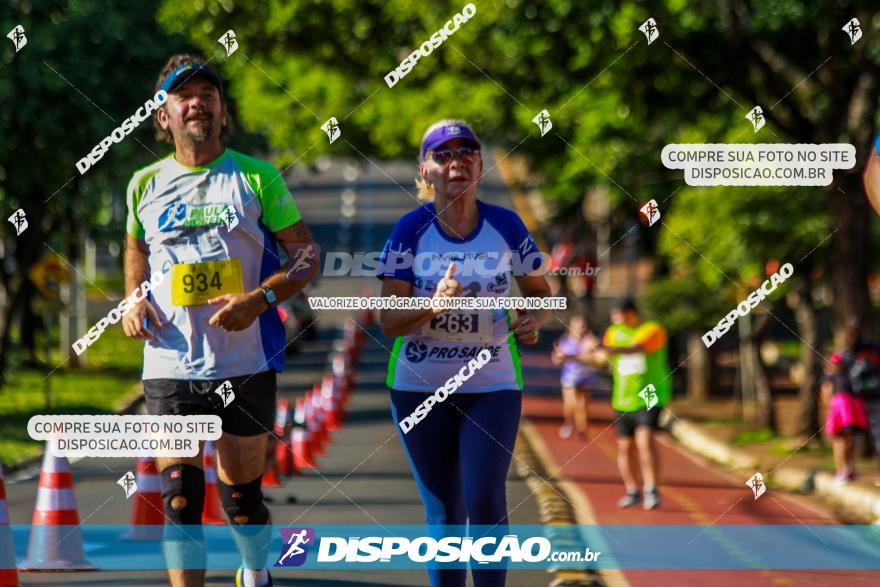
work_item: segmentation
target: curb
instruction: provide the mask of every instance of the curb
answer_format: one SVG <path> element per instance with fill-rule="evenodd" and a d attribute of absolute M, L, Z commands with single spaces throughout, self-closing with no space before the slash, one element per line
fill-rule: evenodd
<path fill-rule="evenodd" d="M 518 473 L 526 482 L 536 499 L 542 523 L 571 542 L 571 548 L 582 550 L 585 545 L 576 533 L 569 529 L 578 525 L 595 525 L 596 521 L 591 506 L 576 487 L 559 474 L 559 467 L 532 424 L 525 417 L 521 423 L 516 445 L 514 462 Z M 554 576 L 549 587 L 630 587 L 619 570 L 612 569 L 551 569 L 547 570 Z"/>
<path fill-rule="evenodd" d="M 782 466 L 765 475 L 768 481 L 790 491 L 822 497 L 838 510 L 842 518 L 847 522 L 861 524 L 880 524 L 880 492 L 852 485 L 836 485 L 832 474 L 824 471 L 808 470 L 791 466 Z M 755 458 L 738 450 L 723 442 L 709 436 L 694 423 L 676 416 L 667 407 L 665 410 L 670 419 L 666 427 L 672 437 L 683 447 L 691 452 L 731 469 L 754 471 L 759 470 L 759 463 Z"/>

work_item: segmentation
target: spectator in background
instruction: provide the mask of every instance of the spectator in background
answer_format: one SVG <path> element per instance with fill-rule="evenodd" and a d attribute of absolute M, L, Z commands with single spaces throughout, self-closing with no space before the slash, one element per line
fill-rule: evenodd
<path fill-rule="evenodd" d="M 863 400 L 870 430 L 879 464 L 880 464 L 880 350 L 863 335 L 864 331 L 856 321 L 852 321 L 839 330 L 835 337 L 842 354 L 846 360 L 852 394 Z M 880 477 L 874 483 L 880 487 Z"/>
<path fill-rule="evenodd" d="M 863 399 L 852 394 L 852 385 L 849 373 L 853 358 L 851 351 L 842 349 L 842 351 L 833 353 L 826 368 L 826 376 L 821 385 L 823 400 L 829 405 L 824 430 L 831 439 L 836 470 L 835 484 L 842 485 L 855 479 L 855 460 L 854 437 L 856 433 L 864 433 L 867 427 L 867 419 Z"/>
<path fill-rule="evenodd" d="M 589 329 L 586 318 L 575 316 L 570 321 L 568 331 L 554 345 L 551 358 L 554 365 L 562 365 L 561 380 L 563 403 L 563 418 L 564 422 L 559 431 L 559 437 L 568 440 L 576 430 L 579 440 L 585 441 L 588 436 L 588 405 L 591 388 L 595 385 L 598 379 L 598 372 L 593 368 L 590 353 L 598 347 L 598 340 Z"/>

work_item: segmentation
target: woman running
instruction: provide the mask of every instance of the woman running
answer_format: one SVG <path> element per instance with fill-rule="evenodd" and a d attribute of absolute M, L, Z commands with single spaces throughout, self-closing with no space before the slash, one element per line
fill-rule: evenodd
<path fill-rule="evenodd" d="M 503 532 L 507 524 L 505 482 L 520 419 L 522 380 L 517 343 L 536 344 L 548 310 L 523 311 L 515 320 L 507 310 L 462 310 L 430 308 L 426 309 L 386 309 L 379 313 L 383 334 L 396 337 L 387 372 L 392 412 L 423 501 L 428 525 L 487 525 Z M 534 274 L 541 264 L 538 249 L 517 213 L 477 200 L 477 185 L 483 171 L 479 140 L 465 122 L 457 120 L 443 120 L 428 127 L 421 144 L 418 186 L 423 199 L 432 201 L 404 215 L 394 228 L 381 257 L 382 297 L 507 297 L 514 276 L 523 297 L 546 297 L 551 294 L 544 276 Z M 466 580 L 466 569 L 427 569 L 432 587 L 464 587 Z M 506 569 L 473 569 L 474 587 L 504 586 Z M 429 396 L 439 399 L 427 409 L 423 403 Z"/>
<path fill-rule="evenodd" d="M 576 430 L 579 440 L 586 441 L 588 432 L 588 408 L 590 389 L 598 382 L 598 371 L 592 367 L 593 362 L 590 353 L 599 347 L 599 341 L 588 328 L 587 322 L 582 316 L 575 316 L 570 321 L 568 330 L 554 346 L 551 358 L 554 365 L 561 365 L 561 383 L 563 399 L 563 423 L 559 431 L 559 436 L 564 439 L 569 439 Z"/>

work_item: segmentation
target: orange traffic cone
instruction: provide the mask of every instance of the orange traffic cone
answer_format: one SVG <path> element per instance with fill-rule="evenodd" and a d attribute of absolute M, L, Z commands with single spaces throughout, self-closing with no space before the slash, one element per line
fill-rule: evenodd
<path fill-rule="evenodd" d="M 373 310 L 368 308 L 364 308 L 361 313 L 359 321 L 360 325 L 365 329 L 376 324 L 375 317 Z M 362 296 L 369 298 L 373 296 L 373 289 L 370 287 L 366 287 L 362 289 Z"/>
<path fill-rule="evenodd" d="M 326 417 L 322 409 L 321 400 L 320 386 L 316 384 L 307 396 L 307 424 L 312 435 L 313 445 L 313 453 L 318 456 L 322 456 L 326 454 L 325 446 L 329 441 L 329 434 L 326 427 Z"/>
<path fill-rule="evenodd" d="M 349 399 L 349 393 L 350 389 L 345 378 L 343 377 L 334 375 L 334 388 L 337 392 L 340 405 L 340 409 L 341 417 L 344 417 L 345 412 Z"/>
<path fill-rule="evenodd" d="M 227 522 L 222 512 L 219 496 L 219 492 L 217 484 L 216 455 L 213 442 L 205 440 L 203 462 L 205 477 L 205 499 L 202 520 L 202 524 L 226 524 Z"/>
<path fill-rule="evenodd" d="M 357 361 L 360 353 L 360 348 L 363 344 L 363 332 L 353 319 L 348 319 L 344 324 L 342 341 L 340 341 L 339 348 L 348 355 L 352 361 Z"/>
<path fill-rule="evenodd" d="M 27 557 L 20 567 L 22 571 L 94 570 L 97 568 L 85 559 L 82 535 L 80 529 L 72 476 L 67 458 L 53 456 L 50 445 L 55 441 L 49 441 L 46 446 L 38 487 L 38 492 L 33 517 Z"/>
<path fill-rule="evenodd" d="M 280 474 L 278 462 L 278 450 L 279 445 L 283 446 L 283 441 L 279 441 L 279 437 L 283 436 L 283 430 L 286 417 L 285 413 L 288 409 L 288 405 L 287 400 L 279 399 L 277 403 L 276 412 L 276 418 L 274 428 L 274 435 L 271 435 L 267 444 L 265 456 L 265 465 L 261 483 L 261 487 L 266 488 L 279 488 L 283 486 L 279 478 Z"/>
<path fill-rule="evenodd" d="M 346 387 L 350 389 L 353 387 L 354 379 L 354 375 L 350 358 L 343 353 L 335 353 L 331 359 L 332 371 L 334 376 L 345 378 Z"/>
<path fill-rule="evenodd" d="M 296 470 L 291 447 L 291 433 L 292 427 L 289 400 L 281 399 L 278 403 L 278 409 L 275 426 L 275 434 L 277 438 L 275 446 L 275 464 L 278 474 L 282 476 L 291 476 L 296 474 Z"/>
<path fill-rule="evenodd" d="M 145 540 L 150 541 L 162 539 L 165 518 L 162 494 L 162 479 L 157 467 L 154 457 L 142 457 L 138 460 L 136 481 L 137 491 L 134 497 L 131 524 L 132 528 L 121 538 L 125 540 Z"/>
<path fill-rule="evenodd" d="M 2 463 L 0 463 L 0 586 L 5 587 L 19 587 L 19 583 L 11 531 L 9 527 L 9 519 L 6 498 L 5 484 Z"/>
<path fill-rule="evenodd" d="M 328 431 L 333 432 L 337 430 L 341 427 L 341 416 L 339 408 L 338 393 L 335 389 L 333 376 L 329 374 L 325 374 L 322 381 L 321 392 L 322 402 L 327 418 L 326 422 Z"/>
<path fill-rule="evenodd" d="M 294 425 L 291 432 L 291 443 L 293 451 L 295 467 L 300 470 L 317 467 L 312 449 L 313 445 L 311 435 L 306 420 L 306 397 L 300 397 L 295 400 Z"/>
<path fill-rule="evenodd" d="M 311 444 L 308 430 L 300 426 L 294 426 L 291 433 L 291 442 L 295 466 L 298 470 L 309 469 L 313 469 L 317 467 L 314 457 L 311 450 Z"/>
<path fill-rule="evenodd" d="M 278 488 L 283 487 L 283 485 L 278 478 L 275 468 L 274 459 L 269 467 L 265 470 L 261 482 L 261 488 Z"/>

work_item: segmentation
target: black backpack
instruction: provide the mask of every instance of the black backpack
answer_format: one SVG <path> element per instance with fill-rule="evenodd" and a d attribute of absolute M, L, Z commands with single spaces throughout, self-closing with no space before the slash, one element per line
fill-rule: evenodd
<path fill-rule="evenodd" d="M 863 345 L 855 351 L 849 371 L 853 394 L 864 397 L 880 396 L 880 350 L 872 345 Z"/>

